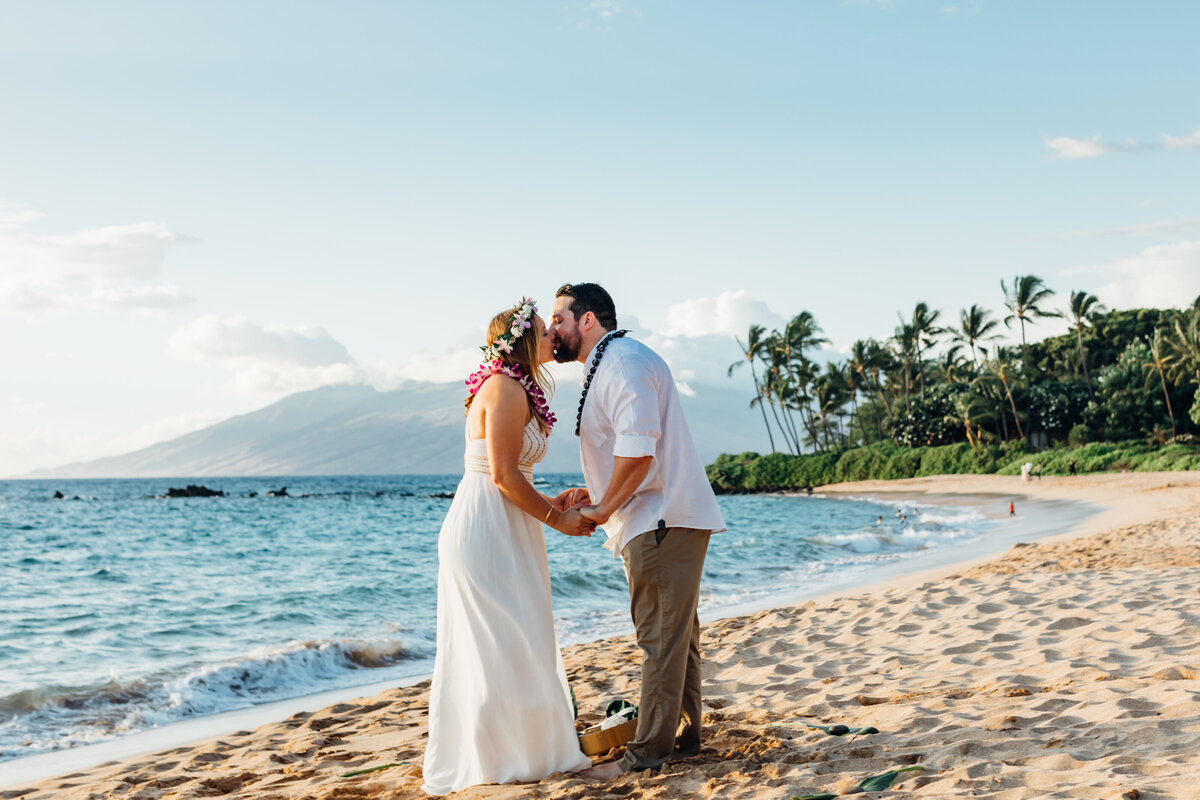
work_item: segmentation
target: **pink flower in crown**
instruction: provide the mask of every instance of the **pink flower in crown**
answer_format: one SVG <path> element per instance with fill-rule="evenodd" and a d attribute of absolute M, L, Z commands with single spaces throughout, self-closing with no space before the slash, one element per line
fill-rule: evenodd
<path fill-rule="evenodd" d="M 507 354 L 512 352 L 513 348 L 509 340 L 506 337 L 502 336 L 496 339 L 495 344 L 496 348 Z"/>

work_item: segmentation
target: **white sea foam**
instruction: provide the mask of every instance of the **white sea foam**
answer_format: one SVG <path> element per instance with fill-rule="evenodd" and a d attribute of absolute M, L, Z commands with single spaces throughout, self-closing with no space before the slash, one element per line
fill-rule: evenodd
<path fill-rule="evenodd" d="M 389 672 L 409 671 L 433 652 L 427 645 L 411 647 L 396 639 L 350 640 L 334 641 L 297 641 L 278 648 L 259 650 L 242 659 L 205 665 L 178 676 L 148 676 L 122 683 L 114 678 L 97 687 L 61 687 L 0 698 L 0 760 L 110 739 L 128 733 L 196 717 L 309 694 L 316 691 L 363 683 L 359 670 L 377 670 L 375 681 L 389 680 Z"/>

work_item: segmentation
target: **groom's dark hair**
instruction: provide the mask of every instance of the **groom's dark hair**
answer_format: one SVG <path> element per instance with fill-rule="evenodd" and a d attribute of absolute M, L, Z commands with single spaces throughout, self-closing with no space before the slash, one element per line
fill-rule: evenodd
<path fill-rule="evenodd" d="M 590 311 L 594 314 L 601 327 L 608 331 L 616 330 L 617 320 L 614 302 L 608 292 L 596 283 L 568 283 L 560 287 L 556 293 L 556 297 L 571 297 L 570 309 L 577 320 L 584 314 Z"/>

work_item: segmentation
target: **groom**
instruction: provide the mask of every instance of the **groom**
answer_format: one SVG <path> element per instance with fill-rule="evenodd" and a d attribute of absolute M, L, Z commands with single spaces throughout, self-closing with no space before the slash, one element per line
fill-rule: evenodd
<path fill-rule="evenodd" d="M 624 771 L 656 769 L 668 760 L 697 754 L 701 743 L 701 666 L 697 609 L 700 582 L 710 534 L 726 529 L 681 410 L 678 394 L 668 366 L 659 355 L 618 328 L 615 307 L 607 291 L 593 282 L 563 285 L 557 292 L 550 329 L 558 362 L 578 361 L 584 364 L 584 385 L 576 427 L 590 506 L 580 511 L 604 527 L 608 538 L 605 547 L 622 556 L 630 591 L 631 611 L 642 658 L 642 681 L 637 731 L 620 761 L 591 769 L 593 777 L 612 778 Z"/>

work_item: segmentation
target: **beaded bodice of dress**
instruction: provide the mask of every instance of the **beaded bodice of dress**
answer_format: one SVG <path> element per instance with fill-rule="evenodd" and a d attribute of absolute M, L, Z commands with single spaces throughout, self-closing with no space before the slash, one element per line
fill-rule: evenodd
<path fill-rule="evenodd" d="M 548 449 L 548 435 L 543 433 L 536 417 L 524 426 L 522 446 L 518 459 L 518 464 L 522 471 L 531 474 L 533 465 L 542 460 Z M 467 471 L 490 473 L 486 438 L 471 439 L 468 427 L 465 457 L 465 467 Z"/>

